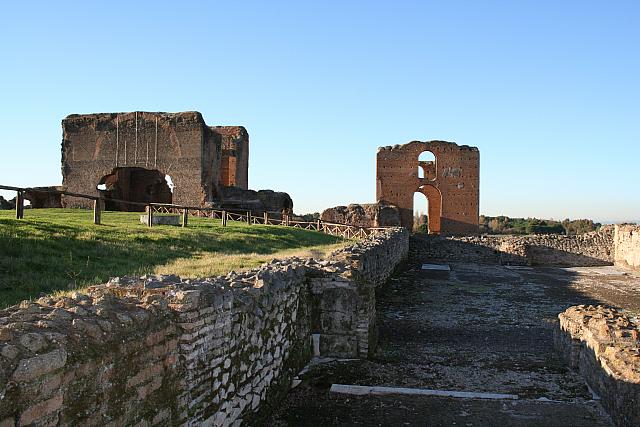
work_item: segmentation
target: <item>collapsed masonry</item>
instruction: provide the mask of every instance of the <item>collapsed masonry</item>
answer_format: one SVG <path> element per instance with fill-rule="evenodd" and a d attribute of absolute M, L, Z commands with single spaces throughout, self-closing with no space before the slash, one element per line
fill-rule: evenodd
<path fill-rule="evenodd" d="M 343 224 L 347 224 L 355 226 L 371 228 L 393 226 L 400 226 L 400 215 L 397 207 L 384 202 L 373 204 L 351 204 L 347 206 L 341 206 L 325 209 L 321 214 L 320 219 L 325 222 Z"/>
<path fill-rule="evenodd" d="M 158 112 L 132 112 L 128 113 L 105 113 L 67 116 L 63 121 L 62 162 L 63 187 L 66 191 L 140 203 L 158 202 L 198 207 L 215 205 L 224 208 L 226 203 L 235 208 L 291 213 L 293 206 L 291 199 L 286 193 L 270 193 L 261 195 L 248 189 L 249 136 L 245 128 L 240 126 L 208 126 L 199 112 L 166 113 Z M 62 196 L 62 205 L 66 207 L 88 207 L 90 201 L 69 196 Z M 106 208 L 121 210 L 141 210 L 142 207 L 120 202 L 108 202 Z"/>

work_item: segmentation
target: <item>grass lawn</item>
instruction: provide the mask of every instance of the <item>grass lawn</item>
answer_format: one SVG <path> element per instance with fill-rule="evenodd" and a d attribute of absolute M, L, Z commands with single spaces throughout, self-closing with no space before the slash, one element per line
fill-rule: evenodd
<path fill-rule="evenodd" d="M 150 229 L 139 222 L 139 213 L 103 212 L 103 226 L 92 225 L 92 211 L 75 209 L 35 209 L 25 211 L 24 220 L 14 220 L 15 211 L 0 211 L 0 307 L 5 307 L 21 301 L 57 291 L 73 289 L 104 282 L 113 276 L 150 274 L 176 274 L 186 277 L 202 277 L 225 274 L 230 271 L 253 268 L 272 259 L 293 256 L 311 256 L 319 258 L 350 242 L 340 238 L 316 232 L 279 226 L 248 225 L 231 221 L 223 228 L 219 220 L 189 218 L 189 228 L 170 226 L 155 226 Z"/>

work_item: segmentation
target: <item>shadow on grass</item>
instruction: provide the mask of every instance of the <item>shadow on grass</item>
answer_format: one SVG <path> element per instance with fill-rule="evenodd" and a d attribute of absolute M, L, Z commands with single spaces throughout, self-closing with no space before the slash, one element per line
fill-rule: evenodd
<path fill-rule="evenodd" d="M 41 210 L 44 212 L 19 221 L 4 215 L 0 216 L 0 307 L 11 305 L 24 299 L 35 298 L 51 292 L 105 282 L 109 277 L 150 273 L 157 267 L 177 259 L 190 257 L 197 253 L 210 252 L 223 255 L 244 254 L 270 254 L 284 250 L 339 243 L 342 239 L 320 233 L 298 229 L 273 226 L 250 226 L 243 224 L 222 227 L 218 221 L 194 218 L 190 222 L 190 227 L 157 226 L 150 229 L 139 223 L 135 215 L 118 213 L 107 217 L 107 225 L 95 226 L 88 220 L 86 213 L 69 213 L 65 210 Z"/>

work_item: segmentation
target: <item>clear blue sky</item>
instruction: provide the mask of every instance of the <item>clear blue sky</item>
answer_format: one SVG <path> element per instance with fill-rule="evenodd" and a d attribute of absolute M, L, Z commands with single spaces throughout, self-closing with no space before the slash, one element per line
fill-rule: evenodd
<path fill-rule="evenodd" d="M 640 1 L 537 1 L 249 2 L 160 2 L 4 2 L 0 12 L 0 149 L 0 183 L 21 186 L 60 184 L 61 118 L 71 113 L 130 111 L 201 111 L 209 125 L 246 125 L 251 137 L 250 187 L 283 190 L 292 194 L 296 212 L 318 211 L 332 205 L 375 201 L 375 156 L 377 147 L 417 140 L 442 139 L 479 147 L 481 154 L 481 214 L 565 218 L 587 217 L 612 221 L 640 219 Z"/>

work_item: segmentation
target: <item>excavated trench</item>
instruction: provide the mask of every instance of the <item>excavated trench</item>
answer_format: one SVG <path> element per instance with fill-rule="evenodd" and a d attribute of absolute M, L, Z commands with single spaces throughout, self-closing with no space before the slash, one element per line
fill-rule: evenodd
<path fill-rule="evenodd" d="M 378 293 L 377 312 L 380 335 L 378 351 L 373 359 L 323 364 L 310 369 L 299 386 L 292 390 L 287 400 L 275 410 L 267 425 L 282 426 L 357 425 L 376 426 L 407 425 L 450 426 L 609 426 L 611 422 L 580 376 L 568 368 L 553 348 L 553 332 L 558 313 L 575 304 L 604 304 L 636 311 L 640 308 L 640 276 L 621 273 L 611 267 L 577 268 L 528 267 L 451 263 L 451 273 L 421 271 L 423 260 L 415 246 L 421 242 L 413 239 L 409 260 Z M 335 394 L 329 391 L 332 384 L 398 387 L 517 395 L 517 400 L 498 399 L 494 400 L 427 396 Z"/>

